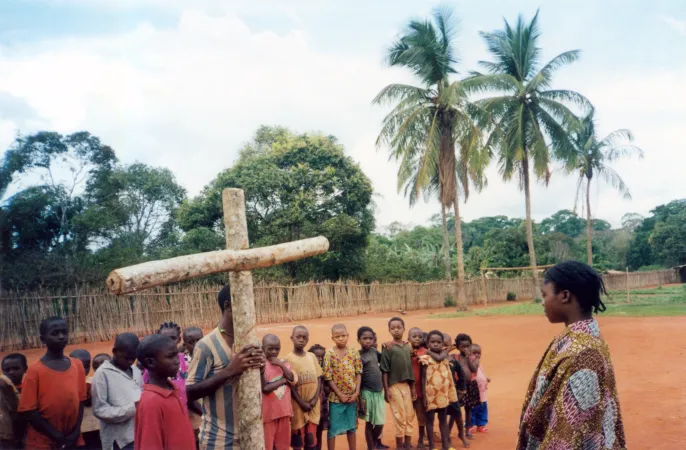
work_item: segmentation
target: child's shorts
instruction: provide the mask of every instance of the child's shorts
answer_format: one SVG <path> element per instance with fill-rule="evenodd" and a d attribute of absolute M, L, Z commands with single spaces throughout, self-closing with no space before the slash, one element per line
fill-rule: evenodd
<path fill-rule="evenodd" d="M 362 418 L 364 421 L 373 425 L 385 425 L 386 405 L 383 392 L 377 392 L 365 390 L 361 390 L 361 397 L 364 401 L 366 405 L 366 416 Z"/>
<path fill-rule="evenodd" d="M 457 402 L 450 403 L 447 408 L 447 413 L 452 417 L 462 417 L 461 406 L 462 408 L 461 402 L 457 401 Z"/>

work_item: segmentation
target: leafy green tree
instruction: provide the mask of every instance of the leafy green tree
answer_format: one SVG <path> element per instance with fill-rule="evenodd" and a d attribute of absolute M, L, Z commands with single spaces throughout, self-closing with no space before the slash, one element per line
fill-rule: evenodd
<path fill-rule="evenodd" d="M 574 104 L 588 108 L 588 101 L 575 91 L 550 89 L 554 73 L 559 69 L 577 60 L 580 54 L 577 50 L 563 52 L 544 65 L 540 65 L 541 51 L 538 43 L 540 38 L 537 12 L 533 19 L 528 23 L 520 16 L 513 28 L 506 20 L 504 29 L 488 33 L 481 33 L 495 61 L 480 63 L 490 74 L 475 73 L 464 83 L 468 90 L 475 93 L 494 92 L 501 94 L 475 102 L 491 113 L 496 125 L 489 139 L 489 145 L 498 151 L 499 170 L 504 180 L 509 180 L 516 176 L 525 194 L 527 240 L 529 255 L 529 264 L 533 269 L 533 281 L 537 293 L 539 287 L 531 210 L 530 174 L 532 170 L 534 175 L 547 183 L 550 177 L 550 163 L 553 156 L 565 160 L 573 155 L 574 149 L 568 130 L 578 121 L 568 106 Z"/>
<path fill-rule="evenodd" d="M 432 20 L 411 20 L 398 40 L 392 44 L 388 51 L 388 65 L 410 69 L 421 82 L 421 86 L 401 84 L 391 84 L 382 89 L 373 102 L 377 104 L 391 103 L 395 105 L 383 122 L 377 145 L 388 144 L 391 150 L 391 157 L 401 161 L 400 180 L 409 180 L 412 193 L 417 195 L 437 181 L 438 196 L 444 212 L 452 206 L 457 219 L 455 228 L 458 272 L 456 286 L 458 302 L 461 308 L 467 307 L 464 292 L 464 263 L 458 195 L 458 179 L 462 180 L 462 186 L 468 194 L 469 177 L 479 185 L 483 173 L 482 169 L 487 165 L 488 153 L 481 144 L 481 132 L 474 119 L 479 117 L 479 111 L 469 101 L 460 81 L 450 81 L 450 76 L 456 74 L 457 57 L 453 45 L 454 30 L 451 11 L 447 9 L 436 9 Z M 460 150 L 459 165 L 456 153 L 456 144 Z"/>
<path fill-rule="evenodd" d="M 569 210 L 562 210 L 558 211 L 550 217 L 545 219 L 541 223 L 541 232 L 546 233 L 556 232 L 564 234 L 571 237 L 576 237 L 582 234 L 585 224 L 584 219 L 580 218 L 573 212 Z"/>
<path fill-rule="evenodd" d="M 266 128 L 262 127 L 254 141 L 246 145 L 234 167 L 221 172 L 206 186 L 198 197 L 182 203 L 177 214 L 178 226 L 188 234 L 199 227 L 221 236 L 223 232 L 221 193 L 224 188 L 237 187 L 245 190 L 246 212 L 251 243 L 256 246 L 271 245 L 323 234 L 330 240 L 330 252 L 317 257 L 286 264 L 270 271 L 261 271 L 262 275 L 287 277 L 296 281 L 349 278 L 364 274 L 364 253 L 368 237 L 375 225 L 371 206 L 372 184 L 356 163 L 344 154 L 343 148 L 334 138 L 320 135 L 297 135 L 279 128 Z M 202 242 L 213 242 L 205 230 Z M 270 136 L 266 141 L 260 142 L 260 136 Z"/>
<path fill-rule="evenodd" d="M 119 246 L 126 244 L 130 254 L 140 258 L 146 253 L 148 247 L 171 218 L 185 196 L 185 189 L 179 185 L 170 169 L 153 167 L 140 163 L 136 163 L 127 166 L 117 167 L 109 171 L 100 173 L 89 181 L 86 193 L 88 207 L 78 220 L 90 229 L 99 238 L 109 242 L 117 241 Z"/>
<path fill-rule="evenodd" d="M 621 157 L 636 154 L 642 159 L 643 153 L 641 149 L 629 144 L 634 139 L 629 130 L 623 129 L 614 131 L 604 138 L 599 140 L 596 134 L 595 110 L 591 109 L 589 113 L 581 119 L 581 125 L 575 133 L 573 141 L 576 148 L 575 157 L 570 160 L 567 166 L 569 172 L 578 172 L 579 178 L 576 191 L 577 199 L 585 192 L 587 221 L 586 225 L 587 245 L 587 261 L 588 265 L 593 265 L 592 232 L 591 233 L 593 221 L 591 211 L 590 191 L 593 178 L 601 179 L 615 188 L 627 199 L 631 198 L 629 190 L 625 183 L 616 171 L 608 165 Z"/>
<path fill-rule="evenodd" d="M 666 267 L 670 267 L 678 265 L 686 264 L 686 220 L 686 200 L 677 200 L 665 205 L 660 206 L 653 211 L 657 220 L 649 238 L 649 242 L 656 262 Z"/>

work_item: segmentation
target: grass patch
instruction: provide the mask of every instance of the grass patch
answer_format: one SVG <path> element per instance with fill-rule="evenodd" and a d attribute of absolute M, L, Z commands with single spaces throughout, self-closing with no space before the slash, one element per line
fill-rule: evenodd
<path fill-rule="evenodd" d="M 609 298 L 603 298 L 608 310 L 600 315 L 605 316 L 647 317 L 652 316 L 679 316 L 686 315 L 686 285 L 679 286 L 661 287 L 649 289 L 638 289 L 630 291 L 630 303 L 626 303 L 626 291 L 612 291 Z M 527 302 L 526 303 L 504 304 L 490 307 L 486 310 L 482 309 L 475 309 L 470 311 L 434 314 L 428 317 L 440 319 L 462 317 L 505 315 L 543 315 L 543 307 L 539 304 Z"/>

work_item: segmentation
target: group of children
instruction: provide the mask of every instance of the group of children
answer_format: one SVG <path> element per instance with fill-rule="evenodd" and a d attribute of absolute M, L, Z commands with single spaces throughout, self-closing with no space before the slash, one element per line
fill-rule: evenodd
<path fill-rule="evenodd" d="M 3 357 L 0 381 L 0 449 L 41 449 L 102 448 L 106 450 L 160 449 L 165 448 L 196 449 L 196 441 L 188 415 L 189 410 L 199 411 L 199 406 L 185 399 L 185 381 L 188 365 L 195 343 L 203 336 L 200 328 L 185 329 L 183 345 L 179 347 L 181 329 L 172 322 L 163 323 L 157 333 L 140 340 L 134 333 L 121 333 L 115 340 L 111 354 L 98 354 L 92 360 L 89 352 L 83 349 L 73 350 L 68 357 L 63 354 L 68 341 L 68 327 L 64 318 L 52 317 L 42 321 L 40 325 L 40 338 L 47 350 L 40 360 L 28 367 L 25 355 L 13 353 Z M 84 406 L 92 406 L 92 412 L 99 422 L 99 442 L 86 442 L 81 433 Z M 159 415 L 166 409 L 169 414 Z M 92 367 L 93 375 L 88 377 Z"/>
<path fill-rule="evenodd" d="M 317 344 L 304 351 L 309 342 L 309 331 L 303 326 L 296 326 L 290 335 L 294 350 L 283 359 L 279 359 L 281 344 L 277 336 L 270 334 L 263 338 L 263 347 L 267 361 L 262 376 L 265 441 L 267 449 L 322 449 L 323 430 L 327 430 L 328 450 L 334 450 L 337 436 L 345 436 L 349 449 L 354 450 L 358 419 L 365 421 L 365 437 L 368 450 L 385 448 L 380 439 L 386 420 L 386 402 L 390 405 L 395 426 L 396 449 L 409 449 L 416 429 L 418 433 L 417 448 L 435 449 L 434 425 L 437 421 L 442 450 L 451 449 L 450 432 L 456 424 L 460 440 L 466 448 L 476 432 L 488 432 L 487 386 L 489 382 L 481 365 L 481 349 L 467 334 L 458 334 L 454 342 L 448 334 L 435 330 L 425 333 L 416 327 L 409 330 L 408 342 L 404 340 L 405 324 L 401 318 L 393 317 L 388 324 L 392 340 L 383 344 L 379 353 L 376 333 L 370 327 L 362 326 L 357 331 L 358 349 L 348 346 L 349 336 L 347 328 L 339 323 L 331 328 L 332 347 L 328 350 Z M 458 354 L 450 354 L 453 349 L 459 350 Z"/>
<path fill-rule="evenodd" d="M 261 371 L 265 448 L 270 450 L 303 449 L 322 449 L 324 429 L 329 450 L 333 450 L 337 436 L 346 436 L 349 449 L 355 449 L 355 434 L 359 420 L 364 420 L 367 449 L 385 449 L 381 437 L 386 418 L 386 402 L 390 405 L 395 426 L 396 448 L 409 449 L 413 435 L 418 432 L 417 448 L 435 449 L 434 425 L 437 421 L 442 450 L 451 449 L 450 432 L 456 424 L 459 438 L 466 448 L 475 431 L 487 432 L 488 415 L 486 393 L 488 381 L 480 363 L 481 350 L 466 334 L 459 334 L 453 342 L 450 336 L 436 330 L 425 333 L 417 328 L 410 329 L 405 342 L 405 322 L 395 316 L 388 323 L 391 340 L 383 344 L 379 353 L 376 332 L 365 325 L 357 330 L 358 349 L 348 346 L 349 334 L 344 324 L 334 325 L 331 330 L 333 345 L 328 351 L 318 343 L 305 350 L 309 342 L 309 331 L 303 326 L 296 326 L 290 335 L 294 350 L 280 360 L 281 342 L 273 333 L 264 336 L 262 343 L 265 361 Z M 195 449 L 197 441 L 188 416 L 189 411 L 202 413 L 199 405 L 186 397 L 186 380 L 195 345 L 203 336 L 201 328 L 187 328 L 182 334 L 179 326 L 171 322 L 162 323 L 157 333 L 140 340 L 134 333 L 121 333 L 115 340 L 111 355 L 99 354 L 92 359 L 86 350 L 74 350 L 67 358 L 63 353 L 69 339 L 66 320 L 53 316 L 40 324 L 40 338 L 48 350 L 39 361 L 28 367 L 25 356 L 15 353 L 3 358 L 0 380 L 0 448 L 63 449 L 81 447 L 87 444 L 81 435 L 84 406 L 92 405 L 93 415 L 99 420 L 102 449 Z"/>

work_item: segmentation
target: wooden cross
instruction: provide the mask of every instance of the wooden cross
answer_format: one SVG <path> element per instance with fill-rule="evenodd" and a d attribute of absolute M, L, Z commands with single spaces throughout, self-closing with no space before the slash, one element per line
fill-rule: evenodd
<path fill-rule="evenodd" d="M 280 264 L 324 253 L 328 250 L 329 241 L 323 236 L 261 248 L 249 249 L 248 233 L 243 190 L 230 188 L 223 191 L 222 198 L 227 250 L 209 252 L 144 263 L 114 270 L 106 280 L 107 287 L 113 294 L 125 294 L 157 286 L 222 272 L 229 272 L 236 349 L 248 344 L 261 345 L 255 331 L 256 324 L 255 305 L 251 270 Z M 238 390 L 239 434 L 241 448 L 247 450 L 264 450 L 264 436 L 261 412 L 262 408 L 261 395 L 261 383 L 259 370 L 254 369 L 245 372 L 241 377 Z"/>

